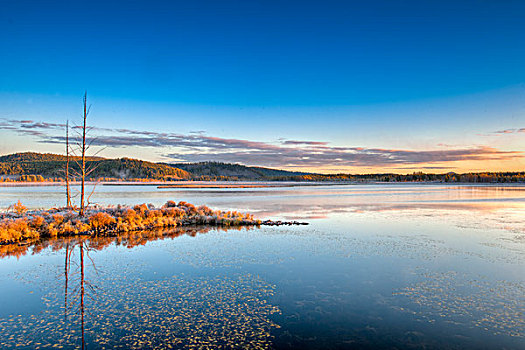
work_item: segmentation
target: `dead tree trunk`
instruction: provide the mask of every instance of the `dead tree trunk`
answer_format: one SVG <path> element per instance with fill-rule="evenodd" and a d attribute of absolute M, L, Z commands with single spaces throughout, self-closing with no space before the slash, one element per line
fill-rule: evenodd
<path fill-rule="evenodd" d="M 66 187 L 66 194 L 67 202 L 66 204 L 68 209 L 72 208 L 71 207 L 71 195 L 70 191 L 69 170 L 69 165 L 70 161 L 69 152 L 69 121 L 67 121 L 66 124 L 66 167 L 65 171 Z"/>
<path fill-rule="evenodd" d="M 82 133 L 81 154 L 81 194 L 79 215 L 82 216 L 84 215 L 85 189 L 86 165 L 86 160 L 85 156 L 86 150 L 86 129 L 87 113 L 88 115 L 87 108 L 87 91 L 84 96 L 83 103 L 84 110 L 83 119 Z"/>

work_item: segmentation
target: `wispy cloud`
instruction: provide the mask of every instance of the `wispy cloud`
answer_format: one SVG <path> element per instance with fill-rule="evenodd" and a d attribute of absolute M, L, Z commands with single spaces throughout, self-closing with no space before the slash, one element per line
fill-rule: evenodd
<path fill-rule="evenodd" d="M 327 142 L 314 141 L 282 140 L 273 143 L 239 139 L 214 137 L 199 133 L 182 134 L 135 130 L 123 128 L 93 128 L 97 135 L 92 145 L 116 148 L 121 147 L 149 147 L 165 149 L 164 155 L 171 160 L 187 162 L 216 161 L 275 167 L 291 167 L 314 168 L 334 166 L 341 167 L 392 167 L 398 169 L 451 169 L 446 163 L 462 161 L 478 161 L 507 160 L 517 158 L 524 159 L 523 151 L 505 151 L 487 146 L 463 147 L 450 147 L 434 150 L 413 150 L 378 148 L 332 146 Z M 2 119 L 0 123 L 0 129 L 11 130 L 19 134 L 32 136 L 42 143 L 57 143 L 62 144 L 66 141 L 63 133 L 65 125 L 27 120 L 16 120 Z M 514 132 L 525 132 L 524 129 L 508 129 Z"/>
<path fill-rule="evenodd" d="M 510 134 L 521 133 L 525 133 L 525 128 L 515 128 L 513 129 L 508 129 L 500 130 L 492 132 L 492 134 Z"/>
<path fill-rule="evenodd" d="M 328 143 L 328 142 L 310 141 L 303 141 L 291 140 L 287 140 L 282 142 L 283 144 L 288 145 L 327 145 Z"/>
<path fill-rule="evenodd" d="M 61 124 L 42 122 L 37 122 L 30 120 L 20 120 L 22 121 L 19 121 L 21 129 L 61 129 L 65 127 L 65 124 Z M 17 121 L 11 120 L 8 121 L 12 123 L 16 124 Z"/>
<path fill-rule="evenodd" d="M 245 149 L 241 151 L 219 152 L 212 152 L 204 153 L 194 152 L 186 154 L 175 153 L 167 154 L 167 156 L 192 162 L 211 160 L 229 162 L 239 162 L 247 164 L 281 167 L 292 166 L 311 167 L 315 168 L 329 165 L 346 166 L 386 166 L 410 164 L 444 163 L 448 162 L 480 160 L 500 160 L 523 156 L 522 152 L 502 151 L 491 147 L 482 146 L 478 147 L 441 151 L 415 151 L 388 149 L 328 147 L 324 148 L 280 148 L 278 152 L 259 149 Z"/>

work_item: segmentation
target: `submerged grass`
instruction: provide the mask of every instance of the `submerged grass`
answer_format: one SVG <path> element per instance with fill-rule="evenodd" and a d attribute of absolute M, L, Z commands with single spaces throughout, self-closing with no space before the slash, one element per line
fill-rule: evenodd
<path fill-rule="evenodd" d="M 33 211 L 17 210 L 0 214 L 0 244 L 19 243 L 23 241 L 32 241 L 42 238 L 81 235 L 99 236 L 114 235 L 125 232 L 191 225 L 230 226 L 245 226 L 260 225 L 262 221 L 254 219 L 253 215 L 234 211 L 225 211 L 213 210 L 206 206 L 196 206 L 186 202 L 179 202 L 169 201 L 160 208 L 144 204 L 132 206 L 123 206 L 91 207 L 86 209 L 84 216 L 80 216 L 74 210 L 66 208 Z"/>

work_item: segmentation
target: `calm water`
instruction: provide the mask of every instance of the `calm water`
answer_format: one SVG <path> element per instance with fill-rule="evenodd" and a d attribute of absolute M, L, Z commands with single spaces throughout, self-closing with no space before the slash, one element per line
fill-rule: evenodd
<path fill-rule="evenodd" d="M 248 230 L 178 229 L 161 232 L 139 232 L 127 237 L 86 240 L 78 239 L 43 242 L 34 247 L 0 247 L 0 348 L 42 348 L 46 347 L 99 349 L 198 348 L 308 349 L 325 348 L 525 349 L 525 186 L 460 186 L 399 184 L 395 185 L 356 185 L 227 190 L 190 190 L 158 189 L 153 186 L 100 186 L 92 200 L 98 203 L 151 203 L 159 205 L 169 199 L 207 205 L 219 209 L 236 209 L 275 219 L 300 219 L 310 222 L 309 226 L 256 228 Z M 63 187 L 26 187 L 22 188 L 0 188 L 0 208 L 5 208 L 18 200 L 31 208 L 63 205 Z"/>

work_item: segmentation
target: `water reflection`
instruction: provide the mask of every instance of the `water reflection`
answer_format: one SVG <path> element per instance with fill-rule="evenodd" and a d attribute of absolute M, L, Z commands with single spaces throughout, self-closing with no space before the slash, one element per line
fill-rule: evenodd
<path fill-rule="evenodd" d="M 376 203 L 391 204 L 410 203 L 414 205 L 434 203 L 438 205 L 443 204 L 459 204 L 469 202 L 525 202 L 525 186 L 518 184 L 511 185 L 455 184 L 370 184 L 368 185 L 355 185 L 319 186 L 249 189 L 241 191 L 228 190 L 216 191 L 197 189 L 186 190 L 182 189 L 158 189 L 154 186 L 100 186 L 94 194 L 92 202 L 104 205 L 116 203 L 134 205 L 138 203 L 152 203 L 159 206 L 170 200 L 176 199 L 199 205 L 203 204 L 222 210 L 238 210 L 264 214 L 273 208 L 273 212 L 280 218 L 289 212 L 285 209 L 298 205 L 313 207 L 319 205 L 323 207 L 332 204 L 344 206 L 351 205 L 355 206 L 368 205 Z M 63 204 L 63 186 L 41 186 L 28 188 L 21 187 L 3 188 L 0 197 L 0 209 L 5 209 L 20 199 L 28 208 L 47 208 Z M 300 218 L 301 213 L 294 210 L 293 214 Z"/>
<path fill-rule="evenodd" d="M 80 237 L 43 241 L 32 247 L 12 246 L 12 250 L 3 249 L 3 257 L 19 257 L 30 252 L 38 254 L 51 250 L 64 254 L 62 270 L 63 281 L 54 280 L 63 285 L 63 289 L 48 285 L 42 299 L 45 303 L 44 312 L 14 315 L 0 320 L 0 348 L 18 348 L 37 349 L 50 347 L 57 348 L 115 348 L 130 349 L 163 348 L 213 349 L 218 347 L 229 348 L 266 349 L 271 345 L 270 331 L 278 326 L 269 317 L 281 311 L 266 301 L 273 295 L 275 287 L 262 280 L 259 276 L 247 273 L 192 276 L 187 276 L 183 273 L 169 276 L 155 277 L 136 265 L 118 266 L 118 273 L 108 264 L 100 271 L 95 263 L 96 259 L 92 254 L 112 246 L 134 248 L 159 239 L 172 239 L 185 235 L 192 236 L 207 232 L 213 228 L 178 228 L 167 231 L 158 230 L 128 233 L 118 237 Z"/>
<path fill-rule="evenodd" d="M 251 227 L 193 227 L 189 226 L 169 229 L 150 230 L 123 232 L 111 237 L 111 235 L 94 237 L 88 236 L 76 236 L 51 239 L 45 239 L 27 244 L 22 244 L 0 245 L 0 259 L 4 258 L 13 257 L 19 258 L 27 254 L 38 254 L 48 249 L 55 251 L 66 250 L 70 256 L 73 252 L 73 247 L 78 246 L 82 243 L 86 245 L 89 250 L 102 250 L 112 245 L 123 246 L 129 248 L 144 245 L 148 242 L 164 239 L 173 239 L 185 235 L 194 237 L 198 234 L 208 233 L 211 230 L 219 231 L 238 230 L 251 230 Z"/>
<path fill-rule="evenodd" d="M 245 229 L 224 232 L 217 229 L 175 229 L 167 231 L 132 232 L 122 236 L 90 239 L 83 237 L 38 242 L 35 246 L 0 246 L 0 328 L 0 348 L 20 347 L 107 348 L 253 348 L 300 349 L 335 348 L 522 349 L 525 341 L 525 282 L 523 273 L 525 264 L 524 186 L 496 187 L 390 185 L 386 186 L 348 186 L 270 190 L 241 193 L 178 192 L 180 201 L 190 195 L 217 208 L 242 209 L 268 216 L 298 218 L 312 217 L 309 227 L 263 227 L 249 232 Z M 162 195 L 172 200 L 173 193 L 158 193 L 151 190 L 142 201 Z M 116 192 L 102 194 L 109 197 Z"/>

